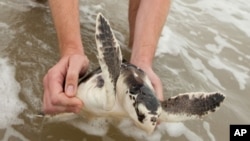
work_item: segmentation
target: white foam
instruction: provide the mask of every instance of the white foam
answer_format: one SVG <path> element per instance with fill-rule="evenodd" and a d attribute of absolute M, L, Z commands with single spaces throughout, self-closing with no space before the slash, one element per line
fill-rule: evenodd
<path fill-rule="evenodd" d="M 69 123 L 75 127 L 88 134 L 98 136 L 103 136 L 107 134 L 109 127 L 109 121 L 110 123 L 109 119 L 100 117 L 101 118 L 93 118 L 93 119 L 88 121 L 84 121 L 83 119 L 71 121 Z"/>
<path fill-rule="evenodd" d="M 138 141 L 160 141 L 160 140 L 162 136 L 161 132 L 159 131 L 155 131 L 150 135 L 149 135 L 144 131 L 143 130 L 138 128 L 139 127 L 136 127 L 132 121 L 128 119 L 126 119 L 122 120 L 119 124 L 118 127 L 121 131 L 121 132 L 127 136 L 132 137 Z"/>
<path fill-rule="evenodd" d="M 0 5 L 1 6 L 6 6 L 12 9 L 23 12 L 27 11 L 35 7 L 46 7 L 46 5 L 38 3 L 38 2 L 31 0 L 19 1 L 15 0 L 15 1 L 2 2 L 1 0 Z"/>
<path fill-rule="evenodd" d="M 198 7 L 201 9 L 202 9 L 203 14 L 209 14 L 214 17 L 218 20 L 222 22 L 226 22 L 227 23 L 232 24 L 247 35 L 248 36 L 250 37 L 250 28 L 249 30 L 250 15 L 249 17 L 250 11 L 247 9 L 249 9 L 248 2 L 244 0 L 236 0 L 238 1 L 232 0 L 219 0 L 221 1 L 214 0 L 211 0 L 207 1 L 197 1 L 197 3 L 191 5 L 197 7 Z"/>
<path fill-rule="evenodd" d="M 158 46 L 156 51 L 155 56 L 159 56 L 166 53 L 176 56 L 181 52 L 181 47 L 188 45 L 186 44 L 188 43 L 175 33 L 172 32 L 170 28 L 165 25 L 163 28 L 160 39 L 159 38 Z"/>
<path fill-rule="evenodd" d="M 173 74 L 175 75 L 179 75 L 180 73 L 186 71 L 183 69 L 174 69 L 166 65 L 164 65 L 164 68 L 168 70 Z"/>
<path fill-rule="evenodd" d="M 228 48 L 232 50 L 236 53 L 241 54 L 239 55 L 245 56 L 245 53 L 240 51 L 239 49 L 228 42 L 226 38 L 221 36 L 217 33 L 214 38 L 214 40 L 216 44 L 208 44 L 205 46 L 207 50 L 208 50 L 216 54 L 218 54 L 222 52 L 224 48 Z"/>
<path fill-rule="evenodd" d="M 204 121 L 203 124 L 203 126 L 207 133 L 211 141 L 216 141 L 216 140 L 214 136 L 211 132 L 210 130 L 210 126 L 208 122 Z"/>
<path fill-rule="evenodd" d="M 45 116 L 46 122 L 48 123 L 59 122 L 63 122 L 67 123 L 84 132 L 90 135 L 100 136 L 104 136 L 106 135 L 108 131 L 110 126 L 110 122 L 112 122 L 113 121 L 109 118 L 103 117 L 99 117 L 88 119 L 86 119 L 83 117 L 73 113 L 63 113 L 53 116 Z"/>
<path fill-rule="evenodd" d="M 209 65 L 210 65 L 215 68 L 217 69 L 221 69 L 231 72 L 235 78 L 238 82 L 240 89 L 240 90 L 244 90 L 245 89 L 249 79 L 250 79 L 250 78 L 249 74 L 250 70 L 249 68 L 239 65 L 233 63 L 228 60 L 223 60 L 216 56 L 215 56 L 208 61 Z"/>
<path fill-rule="evenodd" d="M 183 123 L 179 122 L 177 123 L 161 123 L 158 128 L 163 131 L 167 132 L 170 135 L 168 136 L 175 137 L 181 137 L 179 136 L 183 135 L 190 141 L 203 141 L 203 139 L 195 133 L 186 127 Z"/>
<path fill-rule="evenodd" d="M 100 12 L 104 12 L 106 7 L 105 8 L 105 3 L 92 4 L 88 3 L 89 4 L 84 3 L 79 6 L 80 12 L 80 22 L 85 24 L 84 25 L 84 26 L 90 29 L 95 29 L 96 19 L 96 15 Z M 119 31 L 113 28 L 117 25 L 115 25 L 111 24 L 111 27 L 121 47 L 126 47 L 125 43 L 126 43 L 125 35 Z M 107 19 L 111 22 L 109 23 L 115 23 L 112 19 Z M 108 16 L 108 14 L 104 13 L 102 13 L 107 15 L 103 15 L 105 16 Z M 113 0 L 112 3 L 114 2 Z M 107 18 L 109 17 L 105 17 Z M 127 47 L 126 49 L 128 49 Z M 87 23 L 89 24 L 86 24 Z"/>
<path fill-rule="evenodd" d="M 5 24 L 7 23 L 0 22 L 0 28 L 9 28 L 9 25 Z"/>
<path fill-rule="evenodd" d="M 247 1 L 243 0 L 219 0 L 221 1 L 215 0 L 211 0 L 207 1 L 203 0 L 198 1 L 200 0 L 190 2 L 190 1 L 175 0 L 172 4 L 171 7 L 175 12 L 178 11 L 178 13 L 182 14 L 182 16 L 188 17 L 190 18 L 185 18 L 180 21 L 181 22 L 198 22 L 202 23 L 202 19 L 203 19 L 205 15 L 209 20 L 206 20 L 207 24 L 211 23 L 212 24 L 218 21 L 227 25 L 228 26 L 232 25 L 248 36 L 250 36 L 250 32 L 249 25 L 250 20 L 249 13 L 250 15 L 249 5 Z M 178 17 L 174 20 L 178 21 L 180 18 Z M 209 16 L 213 17 L 214 18 L 209 18 Z"/>
<path fill-rule="evenodd" d="M 149 135 L 140 129 L 134 126 L 132 122 L 128 120 L 123 120 L 118 126 L 123 133 L 127 136 L 133 137 L 134 138 L 139 141 L 143 140 L 144 141 L 160 141 L 164 135 L 165 136 L 167 134 L 172 137 L 179 137 L 183 135 L 187 140 L 192 141 L 203 141 L 203 139 L 198 135 L 194 132 L 192 131 L 181 122 L 166 122 L 162 123 L 157 126 L 155 131 L 150 135 Z M 211 132 L 209 135 L 210 137 L 213 136 Z"/>
<path fill-rule="evenodd" d="M 192 73 L 194 73 L 196 77 L 198 76 L 204 79 L 205 81 L 203 82 L 207 82 L 208 79 L 210 84 L 211 83 L 220 88 L 224 90 L 225 89 L 221 84 L 219 80 L 214 76 L 213 72 L 208 69 L 201 60 L 202 59 L 197 58 L 193 58 L 186 50 L 182 52 L 184 53 L 183 54 L 187 60 L 188 62 L 189 60 L 188 64 L 190 61 L 192 68 Z"/>
<path fill-rule="evenodd" d="M 8 59 L 6 58 L 0 58 L 0 71 L 1 69 L 0 76 L 0 100 L 1 98 L 0 107 L 0 128 L 6 128 L 12 125 L 17 124 L 22 124 L 23 122 L 23 120 L 19 119 L 18 116 L 24 109 L 27 106 L 19 99 L 18 95 L 20 91 L 20 85 L 15 79 L 15 68 L 9 64 L 8 63 Z"/>
<path fill-rule="evenodd" d="M 14 37 L 15 31 L 11 29 L 9 25 L 4 22 L 1 22 L 0 20 L 0 30 L 1 28 L 0 33 L 0 35 L 2 35 L 0 39 L 1 46 L 0 47 L 0 51 L 7 47 L 8 47 L 9 44 Z"/>
<path fill-rule="evenodd" d="M 234 78 L 238 81 L 240 90 L 244 90 L 250 77 L 249 73 L 249 69 L 241 64 L 236 63 L 234 59 L 237 59 L 243 63 L 247 62 L 250 58 L 249 52 L 245 49 L 241 49 L 248 45 L 247 41 L 250 34 L 250 28 L 248 28 L 250 21 L 250 14 L 249 5 L 243 0 L 236 1 L 230 0 L 228 1 L 224 0 L 218 1 L 214 0 L 206 1 L 190 1 L 174 0 L 171 6 L 171 11 L 168 17 L 168 25 L 164 26 L 158 45 L 158 48 L 156 52 L 156 56 L 161 56 L 165 54 L 176 55 L 181 55 L 184 62 L 189 71 L 198 77 L 205 80 L 209 80 L 208 83 L 212 83 L 216 86 L 223 90 L 227 89 L 220 82 L 220 78 L 214 75 L 212 70 L 207 65 L 207 63 L 214 68 L 219 69 L 223 69 L 232 73 Z M 233 52 L 240 57 L 235 58 L 231 58 L 227 56 L 229 52 Z M 238 34 L 243 39 L 239 40 Z M 224 28 L 229 29 L 224 32 Z M 215 55 L 217 58 L 213 59 Z M 223 32 L 220 31 L 221 28 Z"/>
<path fill-rule="evenodd" d="M 4 137 L 3 135 L 2 141 L 7 141 L 11 140 L 10 137 L 14 137 L 12 136 L 19 138 L 15 140 L 29 141 L 26 137 L 17 131 L 12 127 L 8 127 L 5 132 Z"/>
<path fill-rule="evenodd" d="M 81 14 L 80 15 L 81 18 L 80 19 L 81 22 L 88 22 L 93 24 L 94 25 L 96 21 L 96 15 L 98 12 L 99 11 L 103 9 L 104 5 L 104 3 L 100 3 L 102 4 L 98 4 L 94 5 L 95 4 L 83 5 L 85 4 L 80 5 L 79 9 L 80 9 Z"/>

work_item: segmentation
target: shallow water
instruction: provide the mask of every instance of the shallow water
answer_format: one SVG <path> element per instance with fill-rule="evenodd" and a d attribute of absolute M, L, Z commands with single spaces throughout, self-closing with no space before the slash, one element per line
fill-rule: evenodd
<path fill-rule="evenodd" d="M 168 18 L 159 42 L 154 64 L 154 68 L 157 73 L 162 79 L 164 86 L 165 98 L 182 92 L 199 91 L 219 91 L 224 93 L 227 97 L 225 102 L 219 111 L 207 117 L 203 120 L 163 124 L 158 127 L 162 129 L 162 133 L 155 135 L 157 139 L 161 136 L 161 140 L 176 141 L 181 141 L 185 140 L 194 141 L 229 141 L 229 124 L 249 124 L 250 110 L 249 96 L 250 86 L 250 29 L 248 28 L 250 24 L 250 6 L 248 2 L 244 0 L 212 0 L 208 1 L 192 0 L 173 0 Z M 0 106 L 0 140 L 7 141 L 60 141 L 108 141 L 133 139 L 124 135 L 115 128 L 112 127 L 106 136 L 102 137 L 87 135 L 76 127 L 66 123 L 47 123 L 35 115 L 40 111 L 43 92 L 42 83 L 42 79 L 47 70 L 56 63 L 59 57 L 55 32 L 51 18 L 49 9 L 47 3 L 38 3 L 31 0 L 22 1 L 16 0 L 1 0 L 0 5 L 0 96 L 1 101 Z M 106 0 L 101 2 L 84 0 L 80 4 L 81 20 L 81 30 L 82 38 L 87 54 L 92 61 L 90 69 L 94 68 L 98 65 L 94 53 L 93 45 L 95 46 L 94 36 L 95 16 L 98 12 L 102 12 L 110 21 L 123 48 L 128 45 L 127 1 L 116 1 Z M 125 56 L 129 56 L 129 52 L 124 49 Z"/>

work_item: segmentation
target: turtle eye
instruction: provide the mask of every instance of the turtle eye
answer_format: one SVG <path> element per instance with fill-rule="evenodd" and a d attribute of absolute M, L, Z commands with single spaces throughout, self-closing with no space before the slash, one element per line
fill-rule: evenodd
<path fill-rule="evenodd" d="M 138 85 L 134 85 L 130 87 L 129 92 L 132 94 L 138 94 L 142 86 L 141 84 L 136 84 Z"/>
<path fill-rule="evenodd" d="M 140 89 L 139 87 L 133 86 L 129 89 L 129 92 L 132 94 L 137 94 Z"/>

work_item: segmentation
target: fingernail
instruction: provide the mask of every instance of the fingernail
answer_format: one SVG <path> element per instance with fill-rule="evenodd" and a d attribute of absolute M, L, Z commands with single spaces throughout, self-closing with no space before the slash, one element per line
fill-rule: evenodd
<path fill-rule="evenodd" d="M 66 95 L 70 96 L 74 96 L 74 86 L 72 85 L 68 85 L 66 91 Z"/>

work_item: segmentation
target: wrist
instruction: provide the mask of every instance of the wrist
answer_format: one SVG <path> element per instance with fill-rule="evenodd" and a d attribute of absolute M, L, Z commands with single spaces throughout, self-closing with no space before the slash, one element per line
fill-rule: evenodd
<path fill-rule="evenodd" d="M 131 57 L 130 59 L 130 63 L 131 63 L 141 68 L 151 68 L 152 66 L 153 61 L 155 52 L 155 47 L 153 46 L 134 46 L 132 49 Z"/>
<path fill-rule="evenodd" d="M 85 55 L 84 50 L 82 45 L 66 44 L 68 45 L 64 44 L 66 45 L 61 45 L 60 48 L 60 52 L 61 56 L 69 56 L 74 54 Z"/>
<path fill-rule="evenodd" d="M 140 68 L 143 69 L 151 68 L 152 66 L 151 60 L 150 62 L 149 60 L 142 58 L 138 59 L 131 59 L 130 62 L 131 64 L 135 65 Z"/>

